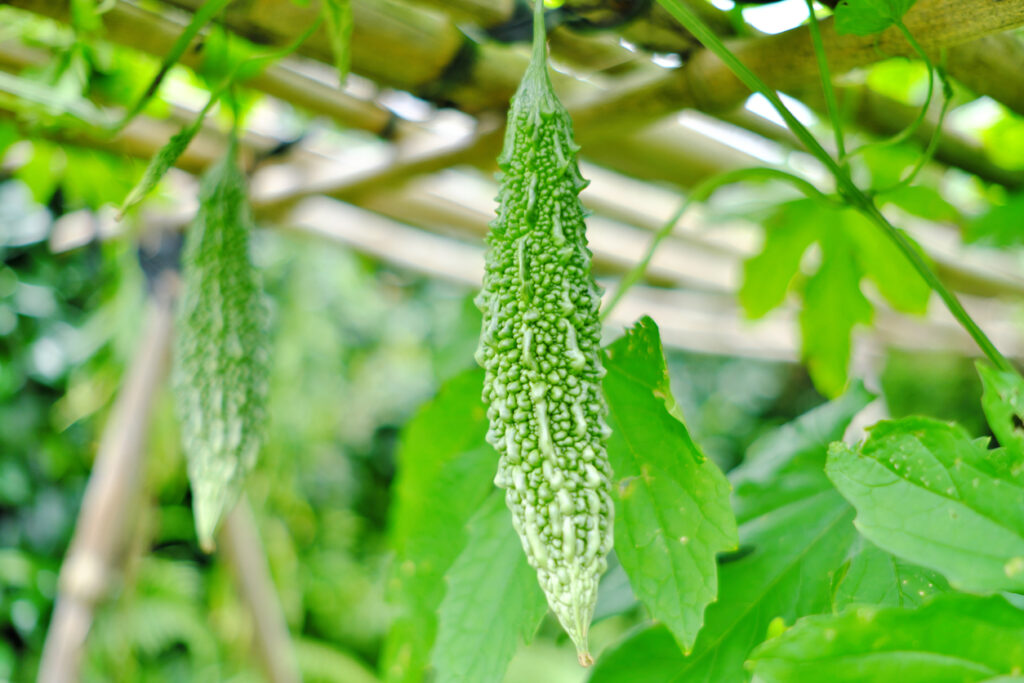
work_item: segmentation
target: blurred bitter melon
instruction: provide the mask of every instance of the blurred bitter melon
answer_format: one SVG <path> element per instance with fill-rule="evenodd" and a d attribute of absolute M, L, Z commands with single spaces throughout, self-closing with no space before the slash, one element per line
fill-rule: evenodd
<path fill-rule="evenodd" d="M 237 145 L 233 139 L 226 156 L 207 171 L 201 181 L 198 214 L 188 229 L 183 256 L 182 288 L 177 323 L 174 378 L 175 392 L 192 494 L 192 505 L 199 542 L 208 551 L 213 548 L 214 534 L 221 520 L 238 500 L 246 475 L 254 465 L 263 440 L 268 374 L 267 311 L 259 279 L 249 256 L 250 213 L 243 174 L 237 161 Z"/>

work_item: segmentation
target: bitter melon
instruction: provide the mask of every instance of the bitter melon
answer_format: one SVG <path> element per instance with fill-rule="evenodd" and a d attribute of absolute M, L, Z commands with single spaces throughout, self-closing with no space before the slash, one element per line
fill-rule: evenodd
<path fill-rule="evenodd" d="M 267 311 L 259 280 L 249 256 L 250 211 L 246 196 L 244 176 L 237 163 L 237 145 L 233 140 L 225 157 L 207 171 L 200 184 L 199 211 L 188 230 L 182 258 L 183 266 L 175 346 L 174 386 L 192 494 L 192 504 L 199 543 L 209 552 L 220 520 L 237 502 L 245 476 L 255 464 L 263 438 L 268 368 Z"/>
<path fill-rule="evenodd" d="M 529 562 L 535 568 L 548 603 L 576 645 L 581 665 L 589 665 L 588 631 L 597 596 L 597 587 L 612 545 L 613 504 L 610 491 L 611 471 L 603 443 L 609 433 L 601 385 L 599 292 L 591 273 L 591 257 L 585 234 L 585 212 L 577 195 L 587 184 L 578 170 L 571 118 L 555 94 L 548 74 L 541 0 L 536 0 L 533 57 L 511 105 L 503 151 L 498 161 L 502 172 L 497 216 L 491 223 L 483 287 L 476 301 L 484 316 L 476 358 L 485 371 L 484 399 L 488 406 L 488 440 L 500 454 L 496 485 L 506 488 L 506 500 Z"/>

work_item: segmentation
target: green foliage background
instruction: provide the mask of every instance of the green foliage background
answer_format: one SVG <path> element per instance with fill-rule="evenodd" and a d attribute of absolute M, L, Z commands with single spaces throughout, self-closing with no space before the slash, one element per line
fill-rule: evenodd
<path fill-rule="evenodd" d="M 669 351 L 663 360 L 653 324 L 607 340 L 617 439 L 609 445 L 621 476 L 619 553 L 603 582 L 593 638 L 600 659 L 590 681 L 679 680 L 844 680 L 835 676 L 892 676 L 868 656 L 880 633 L 898 629 L 901 647 L 926 658 L 956 652 L 970 681 L 1019 673 L 1024 526 L 1020 519 L 1020 392 L 1009 379 L 986 372 L 986 392 L 971 361 L 959 356 L 888 351 L 877 387 L 895 421 L 875 429 L 866 444 L 829 448 L 872 397 L 849 374 L 851 338 L 883 305 L 912 315 L 926 310 L 930 298 L 918 275 L 851 210 L 787 196 L 775 186 L 747 185 L 738 210 L 725 192 L 708 203 L 713 218 L 741 213 L 765 226 L 762 249 L 747 262 L 739 302 L 753 319 L 794 297 L 803 301 L 804 366 Z M 478 372 L 470 368 L 480 322 L 468 291 L 417 276 L 306 238 L 268 230 L 255 233 L 254 253 L 272 303 L 274 347 L 268 444 L 247 489 L 306 681 L 418 680 L 430 665 L 446 680 L 490 680 L 525 681 L 581 681 L 570 645 L 544 610 L 501 524 L 503 507 L 489 494 L 494 454 L 485 444 Z M 55 222 L 74 212 L 120 204 L 143 172 L 142 163 L 46 141 L 49 133 L 97 115 L 88 98 L 130 106 L 144 90 L 157 63 L 90 38 L 89 12 L 74 32 L 0 7 L 1 30 L 56 54 L 53 64 L 21 75 L 46 87 L 46 99 L 14 98 L 21 120 L 0 120 L 0 517 L 0 680 L 33 681 L 67 546 L 102 428 L 139 335 L 153 253 L 129 239 L 95 241 L 63 253 L 50 248 Z M 158 403 L 147 450 L 145 498 L 127 563 L 92 627 L 82 674 L 87 681 L 261 681 L 252 650 L 252 624 L 222 559 L 198 553 L 171 397 L 164 393 Z M 925 174 L 918 183 L 876 197 L 909 215 L 954 223 L 967 241 L 1017 254 L 1024 240 L 1024 195 L 958 174 Z M 254 49 L 213 32 L 201 70 L 172 69 L 174 79 L 204 92 L 215 89 Z M 992 160 L 1010 170 L 1024 169 L 1024 122 L 997 106 L 990 123 L 974 131 Z M 867 151 L 851 165 L 865 187 L 888 188 L 917 162 L 920 146 L 904 144 Z M 868 86 L 908 104 L 920 104 L 925 74 L 919 63 L 900 60 L 878 64 L 865 76 Z M 694 515 L 660 516 L 657 501 L 687 497 L 722 528 L 688 531 Z M 901 447 L 957 491 L 885 469 Z M 907 513 L 911 500 L 922 509 L 941 507 L 950 519 L 892 530 L 886 523 Z M 939 547 L 948 535 L 977 552 L 998 545 L 985 566 Z M 661 586 L 662 567 L 642 581 L 643 570 L 666 556 L 671 570 L 692 563 L 677 586 Z M 950 674 L 939 662 L 906 678 L 907 683 Z M 664 542 L 693 534 L 711 545 L 694 550 Z M 144 105 L 147 115 L 167 116 L 168 104 L 157 97 Z M 853 12 L 844 18 L 855 32 L 877 28 Z M 969 107 L 975 96 L 956 85 L 953 104 Z M 257 96 L 233 92 L 243 117 Z M 737 531 L 722 504 L 729 484 Z M 891 485 L 889 498 L 877 493 L 879 476 Z M 908 535 L 927 539 L 908 552 Z M 964 639 L 935 624 L 956 624 Z"/>

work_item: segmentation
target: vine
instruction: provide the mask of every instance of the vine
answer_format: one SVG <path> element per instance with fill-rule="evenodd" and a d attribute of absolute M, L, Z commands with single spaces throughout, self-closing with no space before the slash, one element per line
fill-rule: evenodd
<path fill-rule="evenodd" d="M 845 167 L 828 153 L 811 133 L 786 106 L 776 92 L 736 57 L 716 34 L 681 0 L 657 0 L 660 4 L 703 44 L 724 62 L 730 69 L 748 88 L 764 96 L 810 153 L 823 163 L 835 178 L 840 196 L 853 208 L 860 212 L 879 228 L 894 244 L 919 274 L 940 297 L 951 313 L 995 366 L 1003 371 L 1016 372 L 1015 368 L 993 343 L 964 308 L 961 302 L 945 285 L 906 236 L 881 213 L 871 196 L 856 185 Z M 897 22 L 909 37 L 905 26 L 897 17 Z M 914 40 L 911 46 L 921 49 Z"/>

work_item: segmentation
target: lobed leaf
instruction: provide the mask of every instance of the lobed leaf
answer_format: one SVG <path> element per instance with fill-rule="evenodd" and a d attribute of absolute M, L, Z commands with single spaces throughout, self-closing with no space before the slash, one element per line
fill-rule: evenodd
<path fill-rule="evenodd" d="M 987 211 L 975 219 L 969 224 L 965 237 L 968 241 L 1004 248 L 1024 244 L 1024 193 L 1017 193 L 1010 196 L 1005 204 L 996 206 L 990 206 Z"/>
<path fill-rule="evenodd" d="M 747 665 L 763 683 L 815 682 L 844 683 L 875 681 L 899 681 L 903 683 L 935 683 L 941 681 L 970 683 L 1008 674 L 1018 675 L 1024 662 L 1024 612 L 1013 607 L 1002 597 L 985 598 L 947 593 L 919 609 L 863 607 L 851 608 L 841 614 L 804 617 L 780 635 L 767 641 L 755 650 Z"/>
<path fill-rule="evenodd" d="M 972 440 L 961 427 L 926 418 L 915 417 L 883 422 L 871 429 L 869 439 L 855 449 L 837 442 L 830 450 L 826 472 L 839 490 L 857 509 L 856 527 L 873 543 L 901 558 L 941 572 L 956 589 L 980 592 L 1024 589 L 1024 474 L 1020 471 L 1019 458 L 1009 458 L 1006 451 L 987 451 L 984 440 Z"/>
<path fill-rule="evenodd" d="M 821 470 L 827 445 L 820 437 L 841 433 L 870 396 L 859 387 L 840 402 L 821 407 L 780 430 L 776 438 L 765 439 L 761 466 L 770 479 L 762 483 L 754 472 L 738 479 L 735 507 L 752 511 L 739 529 L 741 553 L 720 557 L 718 600 L 706 608 L 705 623 L 689 656 L 684 655 L 670 631 L 663 625 L 650 626 L 634 632 L 599 659 L 590 683 L 725 681 L 731 683 L 748 679 L 742 665 L 753 648 L 764 639 L 772 622 L 778 618 L 792 621 L 805 614 L 827 611 L 830 606 L 834 572 L 841 566 L 854 540 L 853 511 L 833 489 Z"/>
<path fill-rule="evenodd" d="M 997 370 L 980 362 L 977 367 L 984 389 L 982 400 L 982 406 L 991 429 L 1002 446 L 1006 448 L 1017 461 L 1016 467 L 1024 466 L 1024 379 L 1017 373 Z"/>
<path fill-rule="evenodd" d="M 743 665 L 751 650 L 765 638 L 770 623 L 777 618 L 792 620 L 801 615 L 826 611 L 830 605 L 832 575 L 842 562 L 855 536 L 851 508 L 832 490 L 824 489 L 814 494 L 785 504 L 769 513 L 748 522 L 740 527 L 741 547 L 753 547 L 751 554 L 721 566 L 719 572 L 720 587 L 718 601 L 708 607 L 703 628 L 690 655 L 684 655 L 666 627 L 662 625 L 651 626 L 633 634 L 598 660 L 591 683 L 631 683 L 638 681 L 653 683 L 687 683 L 691 681 L 747 681 Z"/>
<path fill-rule="evenodd" d="M 692 648 L 702 625 L 705 607 L 715 599 L 718 587 L 716 554 L 735 549 L 738 541 L 735 519 L 729 504 L 730 485 L 718 467 L 698 450 L 681 419 L 671 391 L 658 328 L 647 316 L 605 351 L 604 367 L 607 371 L 603 384 L 609 407 L 608 421 L 613 430 L 607 446 L 615 477 L 616 518 L 614 547 L 635 594 L 655 618 L 665 623 L 684 650 Z"/>
<path fill-rule="evenodd" d="M 938 573 L 903 560 L 879 548 L 868 541 L 861 539 L 859 550 L 843 567 L 836 582 L 833 600 L 833 609 L 838 612 L 851 605 L 863 604 L 886 607 L 912 608 L 919 606 L 934 596 L 951 589 L 945 579 Z"/>
<path fill-rule="evenodd" d="M 842 393 L 848 378 L 848 367 L 851 355 L 851 340 L 853 328 L 859 323 L 870 323 L 873 311 L 872 306 L 860 290 L 860 281 L 863 273 L 856 259 L 851 257 L 856 244 L 841 230 L 830 230 L 821 234 L 822 260 L 818 270 L 806 283 L 804 293 L 804 306 L 800 315 L 804 357 L 815 385 L 825 396 L 834 397 Z"/>
<path fill-rule="evenodd" d="M 765 240 L 761 252 L 745 261 L 743 280 L 738 295 L 739 301 L 748 317 L 759 318 L 783 303 L 787 291 L 793 279 L 798 273 L 801 260 L 805 251 L 817 239 L 818 229 L 816 218 L 818 211 L 818 201 L 803 199 L 781 205 L 765 223 Z"/>
<path fill-rule="evenodd" d="M 322 9 L 340 83 L 343 85 L 350 69 L 351 57 L 351 40 L 353 29 L 353 17 L 351 0 L 323 0 Z"/>
<path fill-rule="evenodd" d="M 445 576 L 447 590 L 439 608 L 437 637 L 432 656 L 438 682 L 500 683 L 520 641 L 530 642 L 549 608 L 536 579 L 536 573 L 527 561 L 502 494 L 494 491 L 469 522 L 467 543 Z"/>
<path fill-rule="evenodd" d="M 467 536 L 465 525 L 493 489 L 492 479 L 495 468 L 495 452 L 485 441 L 487 426 L 485 410 L 480 398 L 484 372 L 473 368 L 447 381 L 433 400 L 424 405 L 403 431 L 397 455 L 399 475 L 395 483 L 389 537 L 390 546 L 395 555 L 388 587 L 389 600 L 400 608 L 384 647 L 382 674 L 387 681 L 420 681 L 428 664 L 437 629 L 437 612 L 445 593 L 444 576 L 465 546 Z"/>

